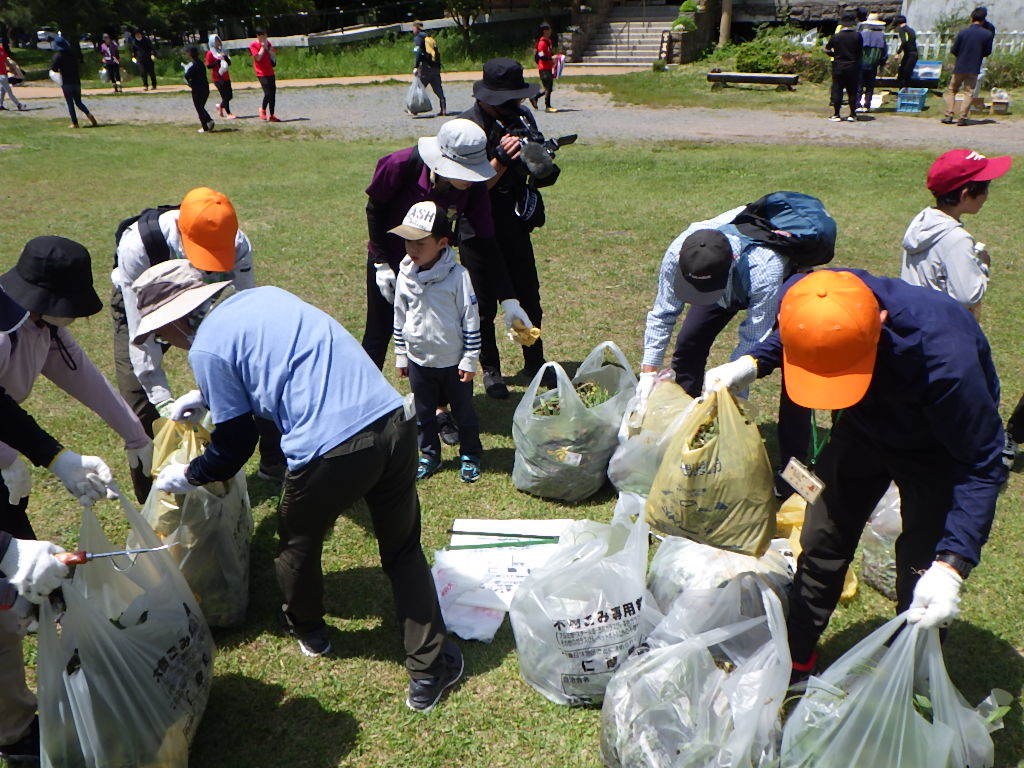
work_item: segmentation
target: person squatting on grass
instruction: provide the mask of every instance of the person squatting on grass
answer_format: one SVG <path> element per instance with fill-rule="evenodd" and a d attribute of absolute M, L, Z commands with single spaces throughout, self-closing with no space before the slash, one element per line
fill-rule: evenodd
<path fill-rule="evenodd" d="M 187 49 L 189 60 L 182 65 L 184 69 L 184 79 L 190 88 L 193 102 L 200 124 L 200 133 L 213 131 L 215 126 L 214 121 L 205 107 L 210 91 L 204 63 L 200 59 L 198 47 L 192 46 Z"/>
<path fill-rule="evenodd" d="M 79 124 L 76 112 L 76 106 L 84 113 L 94 127 L 98 124 L 95 118 L 84 104 L 81 97 L 81 85 L 78 54 L 72 51 L 69 42 L 61 36 L 54 38 L 53 45 L 56 50 L 52 60 L 50 69 L 60 74 L 62 92 L 65 99 L 71 120 L 71 128 L 78 128 Z"/>
<path fill-rule="evenodd" d="M 807 506 L 798 564 L 789 599 L 788 631 L 795 682 L 813 673 L 818 657 L 816 646 L 838 602 L 846 574 L 867 521 L 891 481 L 899 488 L 903 529 L 896 548 L 896 610 L 923 627 L 946 627 L 959 613 L 961 585 L 978 562 L 992 525 L 998 494 L 1008 474 L 1002 460 L 1004 433 L 998 410 L 999 384 L 988 342 L 972 314 L 948 295 L 898 279 L 877 277 L 865 271 L 824 269 L 791 278 L 783 295 L 776 331 L 744 357 L 708 371 L 704 389 L 742 389 L 781 366 L 784 372 L 783 385 L 794 402 L 804 408 L 836 411 L 831 434 L 813 468 L 825 485 L 821 496 Z"/>
<path fill-rule="evenodd" d="M 208 408 L 215 426 L 207 450 L 189 464 L 169 464 L 153 483 L 158 490 L 186 494 L 205 484 L 234 477 L 252 454 L 259 434 L 254 417 L 272 420 L 280 430 L 288 467 L 278 511 L 279 550 L 274 566 L 285 599 L 279 616 L 307 656 L 323 656 L 332 650 L 323 613 L 322 545 L 339 515 L 363 498 L 369 509 L 384 571 L 391 581 L 399 623 L 403 630 L 409 683 L 407 705 L 417 711 L 430 711 L 445 690 L 459 680 L 464 666 L 459 648 L 448 636 L 430 570 L 420 544 L 420 509 L 414 473 L 417 459 L 415 419 L 406 418 L 402 399 L 348 332 L 329 315 L 279 288 L 266 286 L 238 292 L 228 281 L 211 283 L 186 260 L 171 260 L 147 269 L 132 286 L 139 299 L 140 320 L 133 342 L 155 335 L 189 352 L 189 361 L 199 388 L 176 401 L 172 418 L 199 420 Z"/>
<path fill-rule="evenodd" d="M 221 118 L 235 119 L 235 115 L 230 112 L 230 104 L 233 94 L 229 68 L 231 63 L 230 57 L 224 49 L 221 39 L 216 33 L 208 36 L 208 49 L 204 57 L 205 66 L 210 69 L 213 82 L 221 98 L 216 108 Z"/>
<path fill-rule="evenodd" d="M 259 119 L 270 122 L 281 122 L 275 115 L 276 97 L 276 54 L 273 46 L 268 38 L 265 30 L 257 28 L 256 33 L 257 39 L 252 42 L 249 47 L 255 73 L 263 91 L 263 98 L 259 112 Z"/>
<path fill-rule="evenodd" d="M 394 310 L 394 334 L 396 367 L 401 378 L 409 378 L 419 424 L 420 456 L 416 478 L 423 481 L 441 468 L 441 449 L 437 413 L 438 405 L 449 403 L 457 423 L 460 443 L 460 478 L 464 483 L 479 480 L 482 449 L 479 424 L 472 402 L 473 384 L 480 353 L 480 319 L 471 280 L 467 270 L 455 262 L 455 251 L 449 244 L 453 233 L 444 211 L 434 202 L 427 201 L 412 205 L 401 225 L 389 231 L 405 240 L 407 254 L 401 263 L 396 283 Z"/>
<path fill-rule="evenodd" d="M 113 88 L 115 93 L 119 93 L 123 91 L 121 83 L 121 73 L 119 53 L 119 48 L 117 42 L 113 40 L 109 34 L 104 32 L 100 48 L 103 65 L 109 81 Z"/>
<path fill-rule="evenodd" d="M 832 71 L 831 104 L 834 114 L 828 119 L 837 122 L 842 119 L 840 113 L 844 93 L 848 101 L 850 111 L 847 121 L 856 123 L 857 101 L 860 80 L 860 70 L 863 45 L 862 38 L 856 29 L 857 17 L 853 11 L 843 11 L 840 22 L 840 27 L 827 43 L 824 50 L 826 54 L 833 58 Z"/>

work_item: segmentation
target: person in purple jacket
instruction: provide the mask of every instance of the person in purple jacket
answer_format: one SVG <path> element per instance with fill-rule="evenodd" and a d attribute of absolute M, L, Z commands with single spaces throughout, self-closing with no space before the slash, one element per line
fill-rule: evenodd
<path fill-rule="evenodd" d="M 404 240 L 388 231 L 400 225 L 409 209 L 417 202 L 433 201 L 443 210 L 453 226 L 460 216 L 465 217 L 455 232 L 459 245 L 474 240 L 473 252 L 483 257 L 467 263 L 466 253 L 460 252 L 463 264 L 469 272 L 475 289 L 485 279 L 497 291 L 508 329 L 517 318 L 529 329 L 534 325 L 516 300 L 503 255 L 496 243 L 490 200 L 486 184 L 496 173 L 486 153 L 487 138 L 483 130 L 473 122 L 459 118 L 445 123 L 435 137 L 421 138 L 417 147 L 400 150 L 380 158 L 370 184 L 365 191 L 369 198 L 366 209 L 369 234 L 367 273 L 367 314 L 362 346 L 378 368 L 382 368 L 393 331 L 395 282 L 400 263 L 406 255 Z"/>

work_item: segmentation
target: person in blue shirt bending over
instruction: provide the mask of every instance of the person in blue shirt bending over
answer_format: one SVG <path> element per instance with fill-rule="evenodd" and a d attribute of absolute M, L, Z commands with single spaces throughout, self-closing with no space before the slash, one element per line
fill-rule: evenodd
<path fill-rule="evenodd" d="M 199 389 L 179 397 L 171 411 L 171 419 L 197 419 L 208 409 L 215 425 L 208 449 L 189 464 L 169 464 L 153 484 L 168 493 L 187 493 L 202 485 L 234 476 L 251 456 L 259 439 L 255 417 L 273 420 L 281 431 L 281 447 L 288 465 L 278 512 L 279 550 L 274 566 L 285 598 L 280 618 L 307 656 L 323 656 L 331 650 L 324 614 L 321 555 L 324 540 L 342 511 L 364 498 L 369 508 L 384 570 L 391 582 L 399 623 L 403 629 L 409 685 L 407 704 L 413 711 L 428 712 L 463 673 L 462 654 L 448 635 L 440 610 L 434 582 L 420 543 L 421 518 L 415 478 L 418 455 L 415 420 L 406 418 L 402 399 L 354 339 L 335 319 L 286 291 L 270 286 L 236 292 L 229 282 L 205 283 L 203 275 L 186 260 L 170 260 L 147 269 L 134 283 L 141 317 L 135 338 L 153 335 L 186 350 Z"/>
<path fill-rule="evenodd" d="M 845 576 L 869 516 L 892 480 L 900 490 L 903 531 L 896 544 L 897 611 L 923 627 L 945 627 L 958 615 L 961 585 L 978 562 L 992 525 L 997 497 L 1007 471 L 1002 461 L 1004 433 L 998 410 L 1000 391 L 988 341 L 970 311 L 944 293 L 858 270 L 822 270 L 790 279 L 782 299 L 777 331 L 743 357 L 707 372 L 706 389 L 741 388 L 782 366 L 784 386 L 794 402 L 806 408 L 834 411 L 832 434 L 811 465 L 825 489 L 808 504 L 801 540 L 802 549 L 790 597 L 788 624 L 794 682 L 811 674 L 817 659 L 815 648 L 837 604 Z"/>

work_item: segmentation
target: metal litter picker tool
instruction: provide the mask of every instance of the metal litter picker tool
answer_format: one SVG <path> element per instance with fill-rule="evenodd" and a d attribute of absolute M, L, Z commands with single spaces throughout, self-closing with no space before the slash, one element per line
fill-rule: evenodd
<path fill-rule="evenodd" d="M 54 557 L 64 564 L 69 566 L 74 565 L 81 565 L 98 558 L 134 555 L 159 551 L 169 549 L 172 545 L 170 544 L 152 548 L 133 549 L 100 553 L 92 553 L 81 550 L 73 552 L 67 552 L 56 554 Z"/>

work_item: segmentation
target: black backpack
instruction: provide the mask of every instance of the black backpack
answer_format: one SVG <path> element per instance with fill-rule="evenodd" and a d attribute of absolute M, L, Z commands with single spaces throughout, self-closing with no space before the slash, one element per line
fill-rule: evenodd
<path fill-rule="evenodd" d="M 139 231 L 149 262 L 150 266 L 169 260 L 171 256 L 169 247 L 159 226 L 158 219 L 160 215 L 168 211 L 180 209 L 180 205 L 161 205 L 155 208 L 147 208 L 137 215 L 124 219 L 119 223 L 115 232 L 115 242 L 114 267 L 117 268 L 117 256 L 116 249 L 125 231 L 131 226 L 137 222 Z"/>

